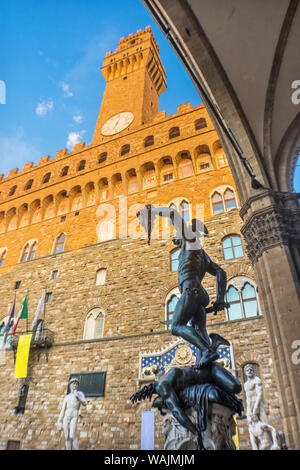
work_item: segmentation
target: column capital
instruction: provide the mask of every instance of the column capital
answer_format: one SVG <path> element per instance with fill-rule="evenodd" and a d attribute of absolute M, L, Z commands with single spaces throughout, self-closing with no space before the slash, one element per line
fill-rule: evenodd
<path fill-rule="evenodd" d="M 252 263 L 255 263 L 262 254 L 265 251 L 279 245 L 300 246 L 300 206 L 297 200 L 297 195 L 293 193 L 284 193 L 267 190 L 259 193 L 249 198 L 241 209 L 240 214 L 244 222 L 241 232 L 244 237 L 247 247 L 247 252 Z"/>

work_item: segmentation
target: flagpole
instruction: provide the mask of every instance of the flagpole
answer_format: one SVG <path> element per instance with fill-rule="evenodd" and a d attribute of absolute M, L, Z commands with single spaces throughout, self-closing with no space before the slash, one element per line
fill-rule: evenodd
<path fill-rule="evenodd" d="M 42 334 L 42 339 L 43 337 L 45 327 L 45 323 L 46 307 L 46 301 L 47 285 L 44 290 L 45 292 L 44 300 L 43 311 L 43 317 Z"/>
<path fill-rule="evenodd" d="M 26 325 L 26 335 L 28 332 L 28 320 L 29 312 L 28 314 L 29 310 L 28 305 L 29 294 L 29 290 L 27 287 L 27 310 Z"/>

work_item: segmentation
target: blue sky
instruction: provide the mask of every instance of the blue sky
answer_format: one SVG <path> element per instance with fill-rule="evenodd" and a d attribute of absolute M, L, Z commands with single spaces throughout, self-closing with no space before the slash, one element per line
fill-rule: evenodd
<path fill-rule="evenodd" d="M 167 91 L 160 96 L 160 110 L 165 110 L 169 115 L 177 111 L 177 105 L 190 101 L 193 106 L 200 104 L 201 100 L 184 68 L 144 6 L 141 0 L 113 0 L 109 2 L 102 0 L 6 0 L 1 2 L 0 57 L 0 79 L 6 83 L 6 104 L 0 104 L 0 172 L 6 175 L 11 168 L 22 169 L 25 163 L 32 161 L 36 164 L 42 156 L 49 155 L 53 159 L 57 151 L 64 148 L 71 150 L 76 141 L 85 141 L 88 146 L 91 142 L 99 111 L 105 85 L 100 69 L 106 52 L 117 48 L 119 39 L 150 25 L 159 45 L 163 64 L 167 74 Z M 298 168 L 296 189 L 300 192 L 300 168 Z"/>
<path fill-rule="evenodd" d="M 1 2 L 0 63 L 0 79 L 6 83 L 6 105 L 0 105 L 0 172 L 6 174 L 12 167 L 22 169 L 25 163 L 32 161 L 36 164 L 42 156 L 49 155 L 53 158 L 58 150 L 68 147 L 72 148 L 75 140 L 91 143 L 105 86 L 105 81 L 100 71 L 106 52 L 116 49 L 120 38 L 126 36 L 150 25 L 160 48 L 162 60 L 167 72 L 167 90 L 160 98 L 160 110 L 166 110 L 168 115 L 177 111 L 177 105 L 190 101 L 193 106 L 201 103 L 200 98 L 179 60 L 140 0 L 121 1 L 115 0 L 108 2 L 101 0 L 6 0 Z"/>

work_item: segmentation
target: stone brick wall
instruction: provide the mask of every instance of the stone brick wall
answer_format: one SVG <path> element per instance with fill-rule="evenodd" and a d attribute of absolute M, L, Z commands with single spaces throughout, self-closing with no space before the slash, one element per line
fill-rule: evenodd
<path fill-rule="evenodd" d="M 14 415 L 14 408 L 18 403 L 19 379 L 14 378 L 13 351 L 6 351 L 6 364 L 0 366 L 1 385 L 0 390 L 1 402 L 6 404 L 1 411 L 1 447 L 5 448 L 7 440 L 20 440 L 22 449 L 64 449 L 63 433 L 57 429 L 56 424 L 63 398 L 66 392 L 68 378 L 71 373 L 107 371 L 105 394 L 104 398 L 89 398 L 87 408 L 82 410 L 78 427 L 81 449 L 138 449 L 140 445 L 141 410 L 150 409 L 150 402 L 132 405 L 128 398 L 139 388 L 138 377 L 139 353 L 163 349 L 175 339 L 160 322 L 165 320 L 164 311 L 165 298 L 170 289 L 177 286 L 177 274 L 170 271 L 169 256 L 172 240 L 153 240 L 149 248 L 145 240 L 126 239 L 93 244 L 77 250 L 43 257 L 17 266 L 2 276 L 0 291 L 1 310 L 6 309 L 11 296 L 7 289 L 17 278 L 22 280 L 16 297 L 19 303 L 29 289 L 29 313 L 31 322 L 44 285 L 52 292 L 52 301 L 46 305 L 45 326 L 55 333 L 55 343 L 49 351 L 48 363 L 43 350 L 38 360 L 37 351 L 31 351 L 28 382 L 29 390 L 24 415 Z M 216 331 L 233 343 L 236 376 L 243 382 L 242 366 L 247 362 L 259 363 L 259 372 L 264 384 L 264 397 L 271 423 L 280 428 L 278 393 L 273 380 L 273 368 L 263 316 L 245 320 L 227 321 L 223 312 L 216 317 L 208 316 L 209 332 Z M 237 209 L 207 223 L 218 233 L 215 240 L 209 238 L 205 247 L 209 255 L 226 269 L 229 277 L 238 273 L 253 275 L 249 261 L 222 262 L 217 239 L 222 236 L 222 231 L 237 230 L 240 224 Z M 104 337 L 97 340 L 83 340 L 84 323 L 88 311 L 97 305 L 105 311 Z M 250 446 L 246 422 L 240 419 L 239 426 L 241 449 Z M 107 268 L 106 285 L 95 286 L 95 273 L 99 266 Z M 156 410 L 156 448 L 162 448 L 161 419 Z M 214 278 L 208 275 L 204 284 L 208 291 L 214 292 Z M 58 269 L 58 279 L 49 280 L 52 269 Z M 20 330 L 24 329 L 26 321 L 21 319 Z"/>

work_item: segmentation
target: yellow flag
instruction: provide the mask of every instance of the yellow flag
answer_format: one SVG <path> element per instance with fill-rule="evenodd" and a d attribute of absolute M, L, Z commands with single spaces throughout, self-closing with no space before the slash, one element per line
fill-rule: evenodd
<path fill-rule="evenodd" d="M 236 424 L 236 431 L 235 436 L 234 434 L 232 438 L 234 443 L 236 447 L 236 450 L 239 450 L 239 440 L 238 427 L 236 417 L 235 415 L 233 418 Z"/>
<path fill-rule="evenodd" d="M 30 347 L 32 336 L 32 334 L 27 334 L 25 335 L 21 335 L 19 338 L 16 358 L 15 367 L 15 378 L 23 378 L 27 377 L 27 370 L 28 362 Z"/>

